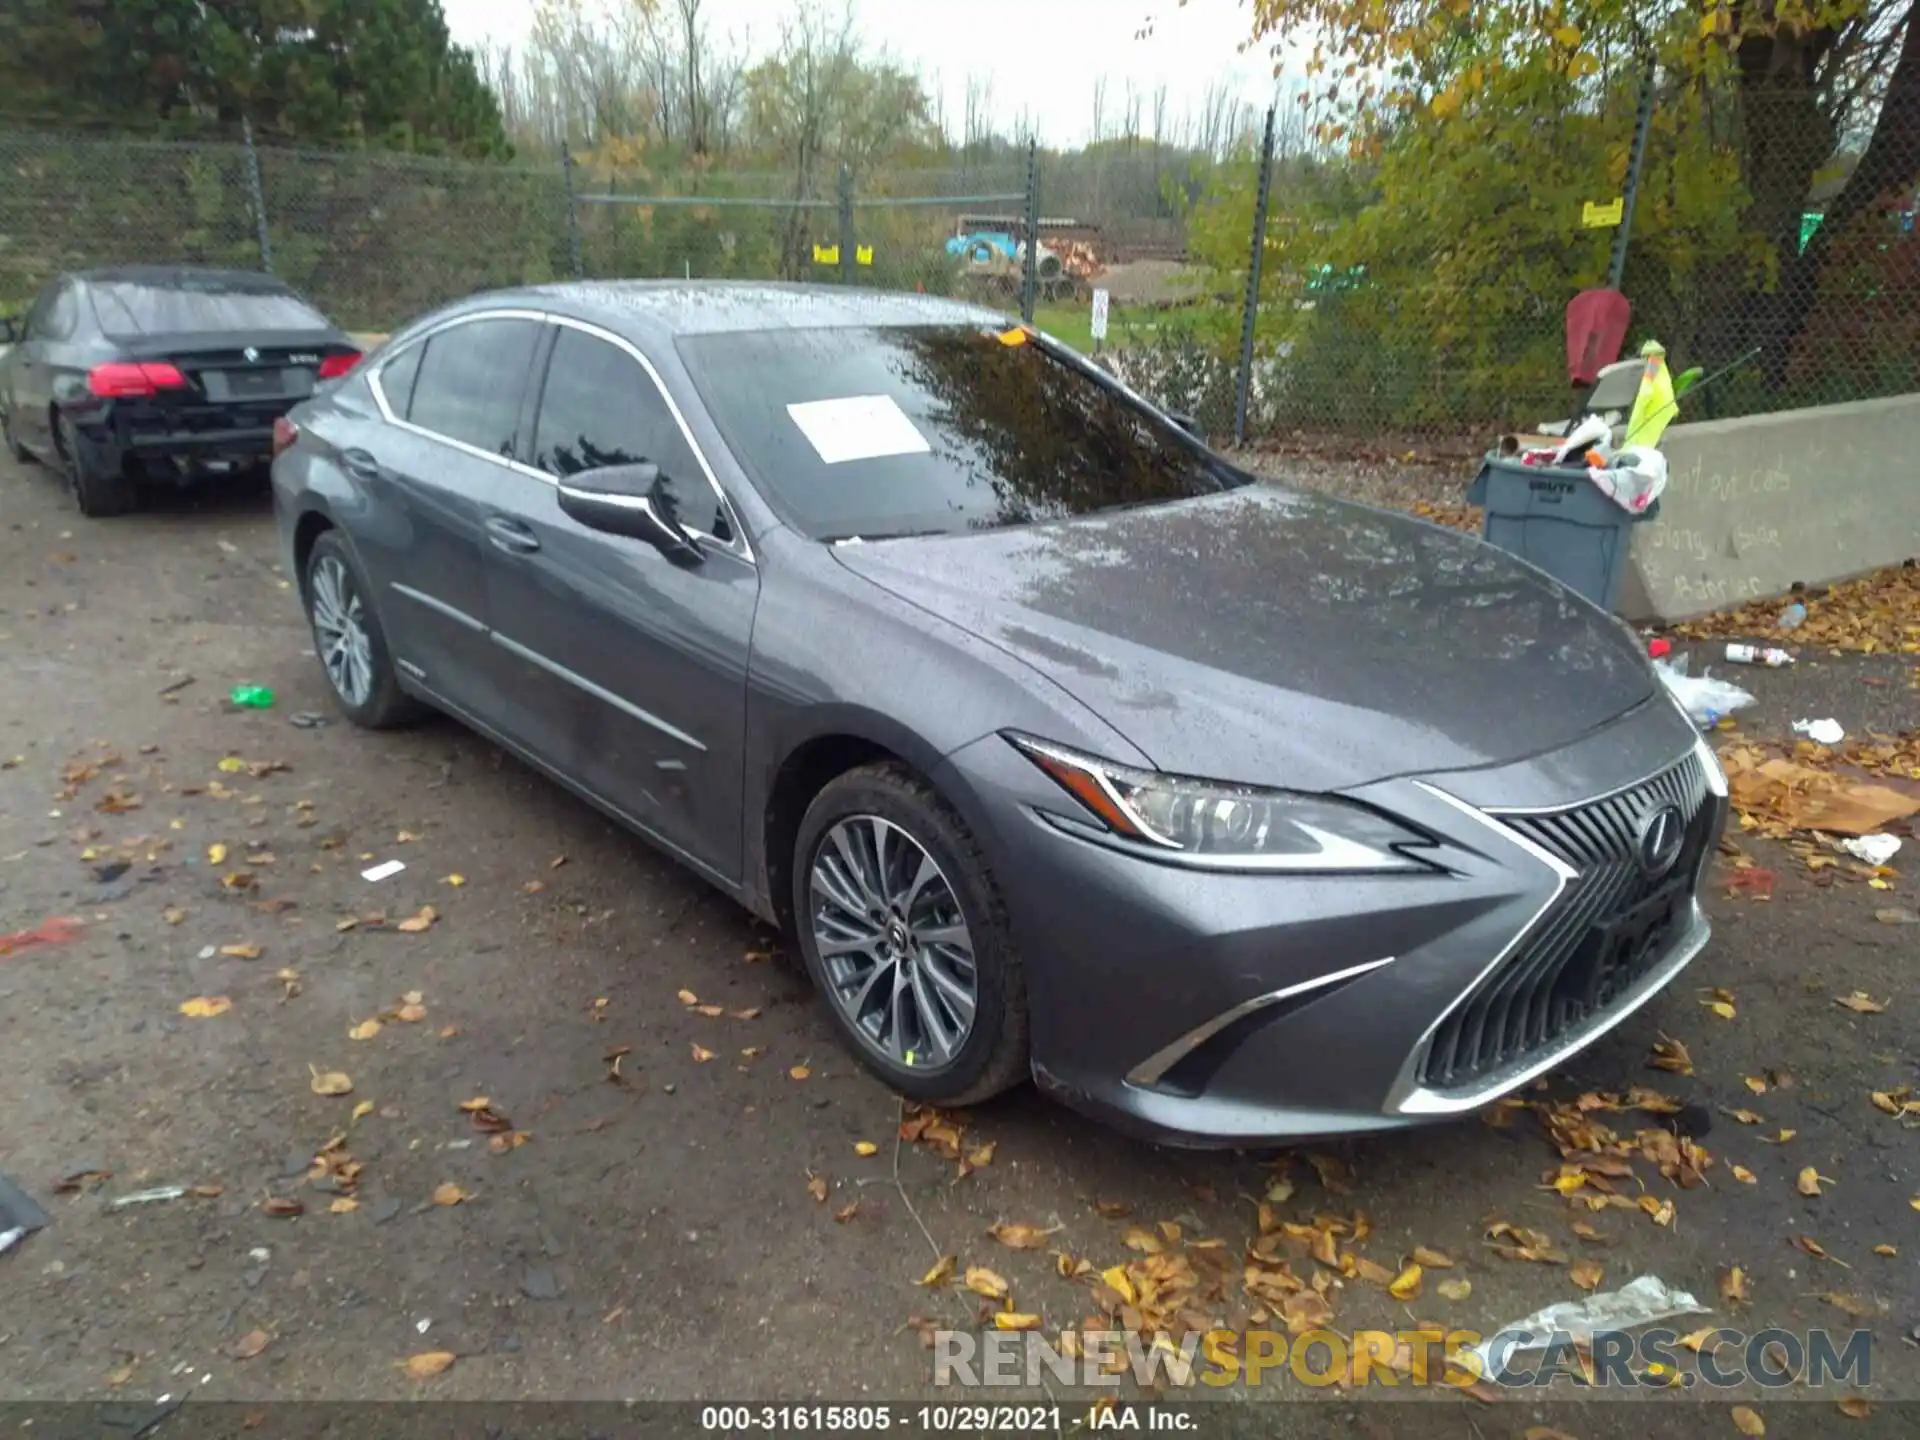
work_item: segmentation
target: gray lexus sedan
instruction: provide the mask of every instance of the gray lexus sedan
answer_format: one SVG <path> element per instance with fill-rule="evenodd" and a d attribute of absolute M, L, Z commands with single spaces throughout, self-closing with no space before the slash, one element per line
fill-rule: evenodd
<path fill-rule="evenodd" d="M 709 282 L 605 282 L 480 295 L 416 321 L 282 422 L 272 478 L 282 537 L 329 684 L 348 718 L 378 728 L 441 709 L 521 757 L 791 934 L 847 1047 L 904 1096 L 948 1105 L 976 1101 L 1032 1075 L 1047 1092 L 1131 1130 L 1201 1145 L 1380 1130 L 1472 1111 L 1560 1062 L 1630 1015 L 1700 952 L 1709 931 L 1695 891 L 1726 814 L 1724 775 L 1624 627 L 1536 570 L 1476 540 L 1402 516 L 1259 483 L 1087 360 L 994 312 L 927 297 Z"/>

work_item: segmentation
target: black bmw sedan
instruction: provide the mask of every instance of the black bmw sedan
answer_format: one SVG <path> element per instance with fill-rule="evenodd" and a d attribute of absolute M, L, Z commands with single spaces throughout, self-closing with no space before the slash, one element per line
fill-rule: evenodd
<path fill-rule="evenodd" d="M 25 315 L 0 320 L 0 343 L 12 342 L 0 356 L 0 442 L 15 459 L 37 458 L 58 472 L 84 515 L 117 515 L 134 507 L 142 483 L 180 483 L 265 463 L 270 458 L 274 423 L 322 381 L 346 374 L 360 358 L 355 345 L 313 306 L 269 274 L 188 267 L 126 267 L 67 274 L 46 285 Z"/>

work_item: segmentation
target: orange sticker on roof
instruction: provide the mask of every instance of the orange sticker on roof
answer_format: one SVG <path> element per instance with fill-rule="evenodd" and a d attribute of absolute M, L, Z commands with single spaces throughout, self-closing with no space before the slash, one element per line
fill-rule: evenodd
<path fill-rule="evenodd" d="M 1011 347 L 1016 347 L 1027 343 L 1029 333 L 1023 325 L 1000 333 L 997 337 L 1002 344 Z"/>

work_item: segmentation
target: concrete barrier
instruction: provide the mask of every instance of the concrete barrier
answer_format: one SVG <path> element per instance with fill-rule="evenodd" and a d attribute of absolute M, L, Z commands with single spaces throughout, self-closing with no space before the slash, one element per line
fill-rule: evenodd
<path fill-rule="evenodd" d="M 1631 621 L 1673 621 L 1788 591 L 1794 583 L 1826 584 L 1920 555 L 1920 393 L 1912 395 L 1727 420 L 1673 425 L 1660 443 L 1671 474 L 1658 519 L 1635 528 L 1628 575 L 1622 581 L 1621 611 Z"/>

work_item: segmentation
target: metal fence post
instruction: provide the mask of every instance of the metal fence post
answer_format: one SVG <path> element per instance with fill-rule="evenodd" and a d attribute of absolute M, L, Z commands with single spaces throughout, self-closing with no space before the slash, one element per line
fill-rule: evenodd
<path fill-rule="evenodd" d="M 575 200 L 574 164 L 567 141 L 562 139 L 560 153 L 563 175 L 563 186 L 566 204 L 566 230 L 570 264 L 573 276 L 576 280 L 585 278 L 582 246 Z"/>
<path fill-rule="evenodd" d="M 1621 219 L 1615 233 L 1609 269 L 1609 288 L 1619 290 L 1623 277 L 1636 201 L 1650 128 L 1655 86 L 1655 65 L 1650 58 L 1646 65 L 1639 96 L 1630 159 L 1623 195 Z"/>
<path fill-rule="evenodd" d="M 856 238 L 854 215 L 854 188 L 853 175 L 850 165 L 843 164 L 840 168 L 837 182 L 838 212 L 838 243 L 839 275 L 842 285 L 855 284 Z"/>
<path fill-rule="evenodd" d="M 1034 322 L 1037 288 L 1039 237 L 1039 184 L 1037 137 L 1030 137 L 1028 144 L 1025 221 L 1025 259 L 1022 276 L 1021 309 L 1023 321 L 1030 325 Z"/>
<path fill-rule="evenodd" d="M 1248 279 L 1244 307 L 1235 401 L 1234 438 L 1236 446 L 1245 444 L 1254 356 L 1254 345 L 1270 194 L 1277 106 L 1267 110 L 1257 182 Z"/>
<path fill-rule="evenodd" d="M 251 206 L 254 213 L 262 269 L 269 274 L 273 273 L 274 263 L 258 155 L 249 118 L 243 116 L 242 125 L 246 178 Z"/>

